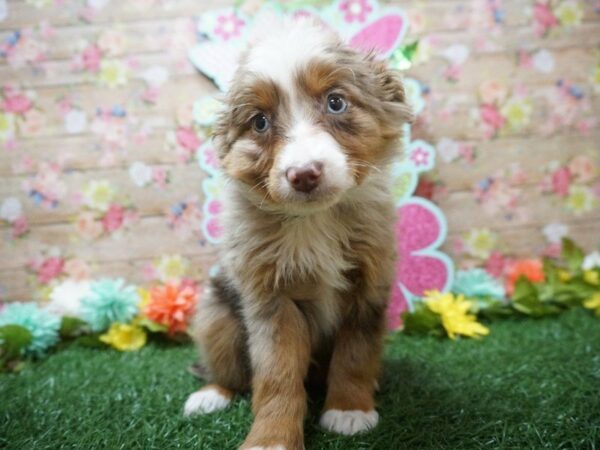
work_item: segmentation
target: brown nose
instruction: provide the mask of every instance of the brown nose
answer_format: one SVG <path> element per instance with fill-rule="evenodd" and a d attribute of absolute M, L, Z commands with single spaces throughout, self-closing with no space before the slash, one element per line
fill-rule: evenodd
<path fill-rule="evenodd" d="M 286 176 L 291 185 L 296 191 L 308 193 L 315 189 L 319 184 L 322 172 L 322 164 L 319 162 L 312 162 L 301 167 L 291 167 L 286 172 Z"/>

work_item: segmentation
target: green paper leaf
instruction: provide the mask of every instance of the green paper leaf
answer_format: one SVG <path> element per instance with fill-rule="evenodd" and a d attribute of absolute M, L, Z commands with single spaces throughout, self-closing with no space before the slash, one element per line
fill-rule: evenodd
<path fill-rule="evenodd" d="M 108 345 L 103 342 L 99 339 L 101 333 L 94 333 L 94 334 L 79 336 L 74 342 L 78 345 L 83 347 L 94 348 L 106 348 Z"/>
<path fill-rule="evenodd" d="M 559 268 L 556 266 L 555 262 L 551 259 L 547 257 L 543 259 L 543 268 L 545 283 L 553 285 L 560 282 L 559 272 Z"/>
<path fill-rule="evenodd" d="M 391 63 L 394 68 L 400 70 L 406 70 L 413 66 L 413 61 L 418 50 L 419 40 L 405 46 L 399 48 L 395 50 L 391 56 Z"/>
<path fill-rule="evenodd" d="M 509 316 L 514 313 L 509 304 L 504 301 L 491 297 L 487 297 L 483 298 L 469 298 L 469 300 L 473 302 L 473 306 L 471 309 L 472 314 L 490 319 Z"/>
<path fill-rule="evenodd" d="M 19 325 L 10 324 L 0 327 L 0 345 L 3 351 L 3 359 L 7 360 L 19 357 L 24 349 L 30 345 L 32 341 L 32 336 L 29 330 Z"/>
<path fill-rule="evenodd" d="M 562 243 L 562 249 L 561 256 L 565 261 L 571 273 L 577 274 L 581 272 L 581 267 L 583 263 L 585 257 L 584 253 L 572 240 L 567 238 L 563 238 Z"/>
<path fill-rule="evenodd" d="M 413 312 L 407 311 L 401 314 L 404 326 L 403 330 L 406 334 L 413 335 L 429 335 L 442 336 L 443 334 L 441 319 L 439 315 L 430 310 L 423 304 L 419 304 Z"/>
<path fill-rule="evenodd" d="M 89 331 L 89 325 L 84 321 L 78 318 L 72 317 L 63 317 L 61 322 L 60 333 L 61 338 L 67 339 L 76 337 Z"/>
<path fill-rule="evenodd" d="M 160 324 L 156 322 L 152 321 L 148 319 L 142 319 L 137 323 L 141 326 L 145 328 L 149 331 L 155 333 L 164 333 L 168 331 L 168 327 L 165 325 Z"/>

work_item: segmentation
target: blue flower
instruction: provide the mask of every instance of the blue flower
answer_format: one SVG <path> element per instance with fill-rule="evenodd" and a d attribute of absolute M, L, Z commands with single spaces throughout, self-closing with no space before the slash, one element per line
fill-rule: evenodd
<path fill-rule="evenodd" d="M 492 298 L 502 300 L 505 298 L 505 291 L 503 286 L 500 281 L 491 276 L 487 271 L 478 268 L 464 271 L 459 271 L 455 274 L 455 278 L 452 291 L 458 294 L 462 294 L 468 298 Z"/>
<path fill-rule="evenodd" d="M 5 306 L 0 315 L 0 326 L 9 325 L 19 325 L 25 328 L 31 333 L 32 339 L 31 343 L 24 352 L 38 355 L 42 354 L 50 347 L 58 342 L 61 319 L 33 303 L 12 303 Z"/>
<path fill-rule="evenodd" d="M 91 285 L 91 293 L 82 299 L 81 304 L 81 317 L 90 324 L 94 331 L 102 331 L 108 329 L 113 322 L 128 323 L 138 312 L 139 297 L 135 287 L 125 285 L 124 279 L 101 279 Z"/>

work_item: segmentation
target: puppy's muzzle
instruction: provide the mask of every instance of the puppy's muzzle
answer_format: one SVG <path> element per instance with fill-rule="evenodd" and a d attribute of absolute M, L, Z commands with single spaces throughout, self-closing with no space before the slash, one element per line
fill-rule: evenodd
<path fill-rule="evenodd" d="M 292 167 L 286 170 L 286 177 L 293 189 L 299 192 L 308 193 L 312 192 L 320 184 L 322 176 L 323 166 L 322 162 L 312 162 L 299 167 Z"/>

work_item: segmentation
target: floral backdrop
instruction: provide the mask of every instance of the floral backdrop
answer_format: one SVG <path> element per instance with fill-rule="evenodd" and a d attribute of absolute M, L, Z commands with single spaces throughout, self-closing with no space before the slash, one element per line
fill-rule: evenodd
<path fill-rule="evenodd" d="M 204 279 L 213 263 L 215 250 L 202 233 L 203 206 L 202 177 L 195 154 L 208 138 L 197 120 L 204 113 L 194 109 L 195 100 L 217 90 L 210 81 L 196 73 L 186 53 L 198 40 L 195 20 L 203 11 L 235 4 L 248 13 L 260 7 L 263 1 L 128 0 L 0 0 L 0 215 L 2 231 L 0 267 L 0 300 L 43 300 L 62 279 L 77 280 L 110 276 L 146 285 Z M 412 24 L 406 39 L 411 57 L 393 62 L 421 84 L 425 105 L 412 134 L 437 146 L 437 168 L 421 177 L 417 193 L 436 202 L 448 217 L 449 236 L 444 249 L 461 268 L 482 266 L 495 276 L 506 275 L 517 256 L 557 255 L 562 237 L 571 237 L 589 253 L 600 246 L 600 4 L 595 0 L 514 0 L 430 1 L 380 2 L 403 8 Z M 373 10 L 371 0 L 346 0 L 339 3 L 347 22 L 366 22 Z M 218 33 L 236 34 L 245 24 L 223 20 Z M 318 0 L 302 0 L 287 3 L 323 4 Z"/>

